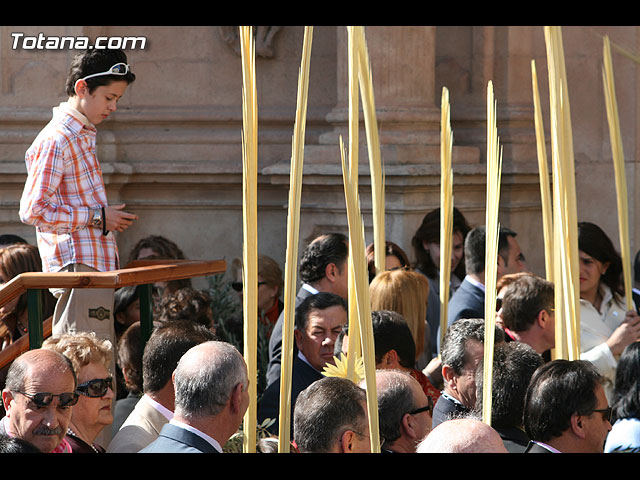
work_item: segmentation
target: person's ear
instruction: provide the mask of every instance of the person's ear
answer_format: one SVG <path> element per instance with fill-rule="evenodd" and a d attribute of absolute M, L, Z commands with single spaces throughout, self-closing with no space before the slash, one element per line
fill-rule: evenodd
<path fill-rule="evenodd" d="M 339 272 L 337 267 L 335 263 L 329 263 L 325 268 L 325 277 L 331 281 L 334 281 L 337 276 L 338 276 Z"/>
<path fill-rule="evenodd" d="M 120 324 L 124 326 L 124 319 L 125 315 L 124 312 L 119 312 L 115 314 L 115 321 Z"/>
<path fill-rule="evenodd" d="M 570 428 L 574 435 L 580 438 L 585 438 L 586 434 L 585 435 L 584 422 L 583 424 L 584 416 L 574 413 L 570 419 Z"/>
<path fill-rule="evenodd" d="M 407 413 L 402 417 L 401 421 L 401 425 L 402 429 L 406 432 L 407 436 L 413 439 L 417 438 L 416 432 L 413 419 L 413 416 Z"/>
<path fill-rule="evenodd" d="M 451 366 L 444 364 L 442 366 L 442 376 L 445 382 L 448 383 L 455 382 L 456 375 L 455 374 L 454 370 Z"/>
<path fill-rule="evenodd" d="M 342 435 L 340 439 L 340 445 L 342 453 L 353 453 L 354 447 L 354 443 L 355 433 L 350 430 L 346 430 Z"/>
<path fill-rule="evenodd" d="M 235 413 L 240 411 L 241 404 L 242 400 L 242 394 L 244 390 L 242 383 L 238 383 L 234 388 L 230 397 L 230 403 L 231 411 Z"/>
<path fill-rule="evenodd" d="M 88 86 L 85 80 L 81 79 L 77 80 L 74 86 L 74 90 L 76 94 L 79 98 L 84 98 L 89 92 Z"/>
<path fill-rule="evenodd" d="M 10 406 L 13 399 L 13 395 L 11 391 L 7 389 L 3 389 L 2 392 L 2 400 L 3 406 L 8 415 L 10 412 Z"/>
<path fill-rule="evenodd" d="M 294 340 L 297 348 L 300 350 L 302 341 L 302 332 L 299 331 L 301 330 L 295 329 L 294 330 Z"/>
<path fill-rule="evenodd" d="M 398 365 L 398 357 L 397 352 L 393 349 L 391 349 L 383 355 L 382 362 L 381 361 L 383 368 L 392 368 Z"/>

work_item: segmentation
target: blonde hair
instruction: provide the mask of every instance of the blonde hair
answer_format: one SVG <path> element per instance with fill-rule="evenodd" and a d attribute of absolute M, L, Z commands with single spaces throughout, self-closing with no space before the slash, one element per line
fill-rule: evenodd
<path fill-rule="evenodd" d="M 417 272 L 404 270 L 391 270 L 379 273 L 372 281 L 370 285 L 371 306 L 372 311 L 385 310 L 393 311 L 403 316 L 410 329 L 416 345 L 416 359 L 422 354 L 424 346 L 429 285 L 425 276 Z"/>
<path fill-rule="evenodd" d="M 96 363 L 104 365 L 107 370 L 110 370 L 111 360 L 113 353 L 112 343 L 108 340 L 98 338 L 94 332 L 74 332 L 55 337 L 50 337 L 43 342 L 42 348 L 47 348 L 58 352 L 66 356 L 71 362 L 77 375 L 81 368 L 91 363 Z"/>

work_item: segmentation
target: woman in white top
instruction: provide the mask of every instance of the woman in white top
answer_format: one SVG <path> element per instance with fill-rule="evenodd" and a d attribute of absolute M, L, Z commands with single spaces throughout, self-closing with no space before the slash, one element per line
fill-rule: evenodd
<path fill-rule="evenodd" d="M 617 362 L 624 349 L 631 343 L 640 339 L 640 319 L 634 309 L 626 312 L 626 303 L 622 281 L 622 261 L 613 244 L 601 228 L 591 223 L 581 222 L 578 226 L 578 234 L 580 273 L 580 292 L 581 358 L 592 362 L 606 379 L 605 390 L 611 403 Z"/>

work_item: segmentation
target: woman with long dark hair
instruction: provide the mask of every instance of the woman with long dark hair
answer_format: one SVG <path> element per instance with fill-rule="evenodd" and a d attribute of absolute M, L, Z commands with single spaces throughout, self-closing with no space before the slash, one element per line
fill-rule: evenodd
<path fill-rule="evenodd" d="M 581 358 L 592 362 L 603 376 L 607 379 L 605 389 L 608 399 L 612 400 L 617 363 L 624 349 L 631 343 L 640 339 L 640 318 L 634 309 L 626 311 L 626 302 L 622 279 L 622 261 L 612 242 L 602 229 L 593 223 L 581 222 L 578 226 L 578 241 L 580 272 L 580 292 Z"/>
<path fill-rule="evenodd" d="M 440 320 L 440 235 L 440 208 L 436 208 L 425 215 L 421 224 L 412 238 L 412 246 L 415 259 L 414 270 L 426 276 L 429 282 L 429 295 L 427 315 L 427 322 L 429 326 L 430 334 L 429 342 L 432 355 L 437 356 L 437 337 Z M 450 279 L 451 291 L 450 296 L 455 292 L 465 276 L 464 247 L 464 241 L 471 228 L 464 216 L 455 206 L 453 212 L 453 230 L 451 250 L 451 274 Z"/>

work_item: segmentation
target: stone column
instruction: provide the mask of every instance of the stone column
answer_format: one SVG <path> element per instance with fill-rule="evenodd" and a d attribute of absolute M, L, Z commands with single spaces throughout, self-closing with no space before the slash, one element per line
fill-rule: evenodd
<path fill-rule="evenodd" d="M 371 67 L 382 158 L 384 163 L 386 202 L 385 226 L 387 239 L 396 242 L 412 257 L 411 238 L 425 213 L 439 205 L 440 183 L 440 116 L 441 88 L 436 86 L 435 67 L 435 26 L 370 26 L 365 28 L 365 32 Z M 338 144 L 341 134 L 346 145 L 348 141 L 349 99 L 348 76 L 348 33 L 346 27 L 337 27 L 336 105 L 326 117 L 331 128 L 319 137 L 318 144 L 307 146 L 305 159 L 305 180 L 322 186 L 325 210 L 328 202 L 336 212 L 344 208 L 344 196 Z M 361 114 L 359 141 L 360 186 L 359 191 L 367 241 L 372 241 L 371 199 L 368 152 L 366 142 L 364 118 Z M 455 146 L 453 160 L 463 164 L 477 164 L 479 156 L 477 146 Z M 331 226 L 326 223 L 327 216 L 316 210 L 324 229 L 346 230 L 346 217 L 335 215 L 338 224 Z M 313 232 L 308 232 L 309 238 L 317 233 L 320 227 L 312 224 Z"/>
<path fill-rule="evenodd" d="M 434 98 L 435 88 L 434 47 L 435 33 L 434 26 L 371 26 L 364 28 L 370 60 L 380 137 L 385 162 L 391 164 L 422 163 L 433 160 L 439 144 L 439 98 L 437 105 Z M 346 139 L 349 113 L 348 68 L 348 34 L 345 26 L 337 29 L 337 105 L 326 119 L 334 125 L 334 130 L 321 137 L 320 143 L 335 145 L 340 134 Z M 360 152 L 366 161 L 366 148 Z M 364 133 L 359 142 L 365 144 Z M 363 117 L 360 124 L 364 128 Z"/>

